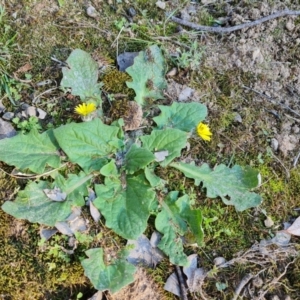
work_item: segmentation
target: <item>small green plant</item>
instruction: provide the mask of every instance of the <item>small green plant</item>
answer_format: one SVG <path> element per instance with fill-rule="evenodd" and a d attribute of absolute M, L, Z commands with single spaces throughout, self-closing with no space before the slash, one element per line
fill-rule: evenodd
<path fill-rule="evenodd" d="M 2 74 L 0 78 L 0 95 L 1 97 L 5 96 L 8 97 L 12 105 L 16 106 L 17 101 L 21 99 L 21 92 L 23 88 L 27 86 L 26 85 L 22 83 L 17 81 L 9 76 L 5 74 Z"/>
<path fill-rule="evenodd" d="M 198 69 L 204 54 L 205 48 L 200 48 L 196 40 L 191 45 L 189 50 L 182 50 L 178 47 L 176 50 L 179 54 L 174 60 L 173 58 L 174 63 L 180 68 L 184 69 L 188 68 L 192 70 L 194 70 Z"/>
<path fill-rule="evenodd" d="M 157 168 L 166 168 L 182 172 L 185 177 L 193 179 L 196 188 L 201 185 L 208 198 L 220 197 L 225 204 L 232 205 L 239 211 L 259 205 L 262 200 L 260 196 L 252 191 L 259 183 L 259 173 L 249 167 L 219 165 L 212 170 L 206 163 L 198 166 L 180 160 L 182 150 L 186 147 L 189 137 L 194 134 L 196 127 L 206 118 L 207 110 L 205 105 L 198 103 L 181 103 L 175 102 L 170 106 L 159 105 L 160 115 L 153 118 L 153 128 L 149 128 L 148 133 L 132 139 L 124 135 L 122 118 L 107 126 L 101 119 L 102 107 L 97 69 L 90 56 L 83 51 L 78 49 L 73 51 L 67 61 L 68 67 L 63 70 L 62 86 L 81 98 L 85 105 L 78 106 L 78 112 L 85 117 L 82 123 L 71 123 L 40 133 L 34 128 L 26 135 L 20 134 L 12 138 L 0 141 L 0 160 L 23 171 L 29 171 L 45 177 L 37 181 L 29 181 L 24 190 L 20 191 L 14 201 L 6 201 L 1 208 L 14 217 L 53 227 L 67 220 L 75 207 L 83 207 L 90 190 L 94 191 L 96 195 L 92 205 L 104 216 L 106 226 L 125 239 L 137 240 L 147 229 L 149 217 L 153 215 L 155 228 L 163 235 L 157 246 L 169 257 L 171 263 L 182 266 L 188 265 L 188 259 L 184 250 L 183 237 L 189 235 L 200 246 L 203 242 L 202 215 L 201 209 L 188 194 L 168 190 L 165 181 L 156 175 Z M 136 92 L 135 102 L 144 107 L 152 101 L 163 98 L 162 89 L 166 86 L 163 55 L 155 44 L 139 54 L 134 63 L 128 70 L 128 74 L 132 76 L 132 81 L 126 84 Z M 120 250 L 116 259 L 107 265 L 104 258 L 104 252 L 102 248 L 86 250 L 87 259 L 81 260 L 86 276 L 90 279 L 96 289 L 114 292 L 133 281 L 133 275 L 136 269 L 126 259 L 128 253 L 126 249 Z M 198 133 L 209 142 L 212 136 L 208 127 L 198 126 Z M 88 246 L 93 238 L 80 233 L 75 233 L 77 240 Z M 79 165 L 80 171 L 73 174 L 66 168 L 66 163 Z M 55 256 L 61 256 L 58 248 L 55 244 L 51 254 Z M 96 106 L 101 113 L 97 117 L 85 118 L 95 112 Z M 207 227 L 213 221 L 206 220 Z M 101 183 L 94 178 L 102 178 Z M 58 266 L 50 265 L 52 269 Z M 57 171 L 64 168 L 62 173 Z M 46 174 L 51 176 L 48 180 Z"/>
<path fill-rule="evenodd" d="M 18 129 L 20 129 L 22 133 L 26 133 L 31 131 L 32 130 L 40 131 L 42 128 L 37 117 L 33 116 L 32 116 L 27 120 L 25 120 L 21 121 L 20 118 L 16 117 L 12 119 L 12 122 L 16 125 Z"/>

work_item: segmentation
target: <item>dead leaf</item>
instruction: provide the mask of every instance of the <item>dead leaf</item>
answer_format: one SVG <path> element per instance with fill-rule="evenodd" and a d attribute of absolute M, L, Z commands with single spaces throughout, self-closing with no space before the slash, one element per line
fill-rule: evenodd
<path fill-rule="evenodd" d="M 99 222 L 99 221 L 101 217 L 101 215 L 99 211 L 94 205 L 91 200 L 89 203 L 90 211 L 91 215 L 95 222 Z"/>
<path fill-rule="evenodd" d="M 268 228 L 273 226 L 274 224 L 273 219 L 272 221 L 271 217 L 267 216 L 267 217 L 264 221 L 265 226 Z"/>
<path fill-rule="evenodd" d="M 21 67 L 16 71 L 15 70 L 14 74 L 20 73 L 22 73 L 20 74 L 25 73 L 32 69 L 32 65 L 29 63 L 27 63 Z"/>
<path fill-rule="evenodd" d="M 59 232 L 65 235 L 72 236 L 73 234 L 72 230 L 70 228 L 68 223 L 66 222 L 57 222 L 55 225 L 55 226 Z"/>
<path fill-rule="evenodd" d="M 128 240 L 127 245 L 134 245 L 134 247 L 130 252 L 127 258 L 128 261 L 134 265 L 140 265 L 140 264 L 144 265 L 148 267 L 154 267 L 162 260 L 164 256 L 162 252 L 162 251 L 155 247 L 152 247 L 150 242 L 148 238 L 144 235 L 142 235 L 136 240 Z"/>
<path fill-rule="evenodd" d="M 292 235 L 300 236 L 300 217 L 298 217 L 294 222 L 286 231 L 288 233 Z"/>
<path fill-rule="evenodd" d="M 54 187 L 54 189 L 45 189 L 43 190 L 47 197 L 52 200 L 54 201 L 61 202 L 65 200 L 67 196 L 68 195 L 64 192 L 62 192 L 60 188 Z"/>
<path fill-rule="evenodd" d="M 160 162 L 164 160 L 165 160 L 165 159 L 169 154 L 170 153 L 166 150 L 162 150 L 164 151 L 159 151 L 154 153 L 155 159 L 155 161 Z"/>
<path fill-rule="evenodd" d="M 168 278 L 165 284 L 164 289 L 178 296 L 179 297 L 181 297 L 181 293 L 179 284 L 178 279 L 174 271 Z"/>
<path fill-rule="evenodd" d="M 138 52 L 125 52 L 117 56 L 117 62 L 119 69 L 119 71 L 123 71 L 124 72 L 128 67 L 132 66 L 134 62 L 134 58 L 140 53 Z"/>
<path fill-rule="evenodd" d="M 197 268 L 197 262 L 198 258 L 197 254 L 193 254 L 189 256 L 188 257 L 189 265 L 188 267 L 184 267 L 183 270 L 184 273 L 187 277 L 187 283 L 188 287 L 191 292 L 197 292 L 199 288 L 199 283 L 204 280 L 205 276 L 206 278 L 207 272 L 202 268 Z"/>
<path fill-rule="evenodd" d="M 53 235 L 57 233 L 59 231 L 56 229 L 41 229 L 40 232 L 40 237 L 46 240 L 46 241 L 50 239 Z"/>
<path fill-rule="evenodd" d="M 134 101 L 129 101 L 128 104 L 128 109 L 123 117 L 125 125 L 125 127 L 124 125 L 125 131 L 130 131 L 135 130 L 139 128 L 142 121 L 143 113 L 141 106 Z"/>

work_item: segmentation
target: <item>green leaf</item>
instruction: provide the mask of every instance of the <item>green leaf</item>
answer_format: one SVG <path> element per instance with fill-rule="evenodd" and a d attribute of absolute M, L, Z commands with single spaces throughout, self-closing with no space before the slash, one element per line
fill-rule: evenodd
<path fill-rule="evenodd" d="M 146 167 L 145 170 L 145 176 L 146 178 L 149 182 L 152 188 L 153 187 L 154 187 L 158 189 L 162 189 L 165 185 L 165 180 L 162 179 L 154 173 L 154 169 Z"/>
<path fill-rule="evenodd" d="M 60 165 L 60 157 L 58 152 L 57 143 L 53 138 L 53 134 L 52 130 L 47 131 L 40 135 L 37 131 L 33 130 L 26 135 L 20 134 L 13 137 L 0 140 L 0 161 L 3 161 L 8 164 L 16 166 L 19 170 L 25 170 L 27 169 L 35 173 L 40 174 L 44 172 L 46 165 L 57 169 Z"/>
<path fill-rule="evenodd" d="M 86 98 L 95 97 L 99 97 L 100 93 L 99 84 L 97 84 L 98 76 L 98 65 L 87 52 L 79 49 L 74 49 L 70 55 L 67 60 L 68 67 L 62 67 L 63 78 L 61 82 L 61 86 L 65 88 L 72 88 L 72 94 L 80 97 L 83 102 Z"/>
<path fill-rule="evenodd" d="M 192 210 L 190 206 L 189 199 L 187 195 L 178 198 L 178 191 L 171 191 L 162 203 L 162 211 L 157 216 L 155 222 L 155 226 L 157 230 L 163 233 L 163 237 L 157 246 L 168 255 L 173 264 L 184 266 L 188 264 L 187 256 L 183 253 L 183 246 L 182 239 L 185 234 L 188 233 L 188 229 L 193 233 L 198 244 L 201 244 L 203 237 L 203 233 L 201 225 L 202 221 L 202 218 L 200 210 Z"/>
<path fill-rule="evenodd" d="M 124 251 L 120 256 L 120 258 L 114 261 L 108 266 L 105 265 L 103 258 L 103 248 L 93 248 L 95 249 L 90 249 L 85 252 L 89 258 L 82 261 L 81 262 L 85 272 L 84 274 L 89 278 L 93 285 L 97 290 L 104 291 L 108 290 L 109 292 L 114 293 L 118 291 L 123 287 L 133 282 L 134 278 L 133 276 L 136 270 L 134 266 L 126 261 L 128 253 Z"/>
<path fill-rule="evenodd" d="M 207 114 L 207 110 L 206 106 L 200 103 L 193 102 L 189 103 L 181 103 L 175 102 L 170 106 L 166 106 L 160 105 L 161 114 L 157 117 L 153 118 L 157 125 L 159 129 L 170 127 L 179 129 L 186 132 L 189 132 L 196 127 L 198 123 L 204 120 Z"/>
<path fill-rule="evenodd" d="M 2 209 L 7 213 L 19 219 L 25 219 L 33 223 L 38 223 L 50 226 L 54 226 L 58 222 L 66 220 L 71 213 L 72 206 L 83 206 L 85 202 L 83 197 L 88 194 L 87 192 L 87 188 L 92 175 L 87 176 L 82 172 L 78 175 L 70 174 L 66 180 L 62 175 L 58 174 L 54 182 L 52 183 L 41 181 L 37 183 L 31 182 L 26 186 L 25 190 L 19 192 L 15 201 L 7 201 L 2 205 Z M 67 194 L 65 201 L 61 202 L 53 201 L 46 196 L 44 189 L 54 189 L 52 188 L 57 187 Z"/>
<path fill-rule="evenodd" d="M 136 95 L 135 100 L 138 104 L 143 105 L 147 99 L 151 99 L 155 100 L 164 98 L 162 91 L 166 86 L 165 73 L 165 65 L 164 58 L 161 51 L 157 45 L 151 45 L 145 52 L 140 52 L 138 56 L 134 60 L 134 64 L 130 67 L 125 70 L 132 78 L 132 82 L 127 82 L 127 87 L 134 89 Z"/>
<path fill-rule="evenodd" d="M 88 186 L 90 183 L 90 179 L 94 176 L 92 175 L 87 175 L 83 172 L 81 172 L 77 175 L 73 174 L 68 174 L 68 178 L 66 180 L 62 175 L 58 174 L 55 179 L 54 185 L 58 187 L 64 192 L 67 194 L 67 200 L 71 200 L 72 201 L 72 205 L 79 206 L 83 206 L 85 203 L 84 197 L 88 195 Z"/>
<path fill-rule="evenodd" d="M 126 239 L 137 239 L 145 230 L 147 226 L 147 221 L 149 217 L 152 204 L 155 198 L 155 194 L 142 175 L 137 176 L 135 177 L 128 175 L 126 179 L 126 187 L 122 187 L 121 181 L 117 181 L 107 177 L 105 179 L 105 185 L 96 185 L 95 188 L 97 196 L 93 203 L 101 212 L 104 216 L 106 220 L 106 226 L 112 229 L 121 236 Z"/>
<path fill-rule="evenodd" d="M 258 206 L 262 201 L 261 196 L 253 192 L 250 192 L 249 189 L 256 188 L 259 183 L 259 173 L 249 167 L 241 167 L 236 165 L 231 169 L 222 164 L 212 170 L 207 164 L 204 164 L 200 167 L 183 163 L 173 163 L 170 165 L 184 173 L 186 177 L 195 179 L 195 184 L 198 185 L 203 181 L 203 186 L 207 191 L 207 197 L 213 198 L 220 197 L 225 204 L 230 205 L 234 205 L 237 211 L 242 211 L 252 207 Z"/>
<path fill-rule="evenodd" d="M 100 170 L 100 172 L 102 175 L 107 177 L 108 176 L 116 177 L 118 175 L 118 171 L 115 163 L 115 160 L 112 159 L 109 163 L 103 166 Z"/>
<path fill-rule="evenodd" d="M 167 128 L 169 129 L 152 131 L 151 135 L 140 137 L 143 143 L 143 147 L 149 150 L 154 152 L 163 151 L 168 151 L 168 155 L 160 164 L 165 167 L 176 157 L 180 156 L 182 148 L 186 147 L 187 134 L 181 130 L 175 129 L 171 129 Z"/>
<path fill-rule="evenodd" d="M 71 123 L 60 127 L 54 130 L 54 134 L 60 146 L 72 162 L 76 163 L 82 167 L 85 171 L 98 170 L 107 163 L 106 157 L 116 152 L 123 142 L 116 137 L 119 131 L 119 127 L 105 125 L 98 119 L 94 119 L 93 121 L 80 123 Z"/>
<path fill-rule="evenodd" d="M 154 161 L 155 157 L 149 150 L 143 148 L 139 148 L 136 144 L 133 144 L 130 148 L 125 157 L 126 161 L 126 169 L 130 175 L 139 170 L 143 168 L 149 164 L 150 162 Z"/>

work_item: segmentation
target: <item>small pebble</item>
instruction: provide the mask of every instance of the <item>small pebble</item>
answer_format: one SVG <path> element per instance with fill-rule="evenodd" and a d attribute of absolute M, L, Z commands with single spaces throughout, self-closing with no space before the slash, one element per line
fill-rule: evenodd
<path fill-rule="evenodd" d="M 176 75 L 177 73 L 177 67 L 176 69 L 175 67 L 171 69 L 166 75 L 168 77 L 172 77 Z"/>
<path fill-rule="evenodd" d="M 261 277 L 257 276 L 259 277 L 255 277 L 252 281 L 252 283 L 254 287 L 258 288 L 262 287 L 263 283 L 264 283 Z"/>
<path fill-rule="evenodd" d="M 267 216 L 267 217 L 264 221 L 265 226 L 268 228 L 272 227 L 274 225 L 274 221 L 270 218 L 272 217 Z"/>
<path fill-rule="evenodd" d="M 8 138 L 13 136 L 16 135 L 16 132 L 14 128 L 11 124 L 11 123 L 5 121 L 0 118 L 0 139 Z"/>
<path fill-rule="evenodd" d="M 36 116 L 36 108 L 32 106 L 30 106 L 26 108 L 25 112 L 28 117 L 35 116 Z"/>
<path fill-rule="evenodd" d="M 164 10 L 166 7 L 166 3 L 162 1 L 157 1 L 156 4 L 157 7 Z"/>
<path fill-rule="evenodd" d="M 43 110 L 39 108 L 37 108 L 37 114 L 39 119 L 45 119 L 45 118 L 47 115 L 47 113 Z"/>
<path fill-rule="evenodd" d="M 295 124 L 292 128 L 292 131 L 295 133 L 299 133 L 300 131 L 300 127 L 296 125 Z"/>
<path fill-rule="evenodd" d="M 223 257 L 216 257 L 213 262 L 214 262 L 214 265 L 217 266 L 224 264 L 226 261 L 227 260 Z"/>
<path fill-rule="evenodd" d="M 9 121 L 14 118 L 14 113 L 10 112 L 6 112 L 2 117 L 3 119 Z"/>
<path fill-rule="evenodd" d="M 193 94 L 195 90 L 189 87 L 185 87 L 181 92 L 178 97 L 178 101 L 181 102 L 186 101 L 191 97 L 192 97 Z"/>
<path fill-rule="evenodd" d="M 21 108 L 22 110 L 26 110 L 29 106 L 30 108 L 30 105 L 26 103 L 22 103 Z"/>
<path fill-rule="evenodd" d="M 279 150 L 278 149 L 279 143 L 277 139 L 273 138 L 271 140 L 271 148 L 275 151 Z"/>
<path fill-rule="evenodd" d="M 270 297 L 270 300 L 280 300 L 280 298 L 276 295 L 274 295 Z"/>
<path fill-rule="evenodd" d="M 0 100 L 0 113 L 4 112 L 6 109 Z"/>
<path fill-rule="evenodd" d="M 127 11 L 128 15 L 132 17 L 134 17 L 136 14 L 136 10 L 132 7 L 130 7 Z"/>
<path fill-rule="evenodd" d="M 238 113 L 236 113 L 234 119 L 235 122 L 242 123 L 242 118 L 240 114 Z"/>
<path fill-rule="evenodd" d="M 290 19 L 286 24 L 286 29 L 289 31 L 293 31 L 295 27 L 295 25 Z"/>
<path fill-rule="evenodd" d="M 86 9 L 86 11 L 87 15 L 92 18 L 97 18 L 98 16 L 98 14 L 95 8 L 96 7 L 90 6 Z"/>

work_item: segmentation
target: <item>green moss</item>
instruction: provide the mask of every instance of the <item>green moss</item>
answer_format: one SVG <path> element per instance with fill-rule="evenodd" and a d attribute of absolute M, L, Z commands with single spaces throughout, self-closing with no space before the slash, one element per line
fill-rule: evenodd
<path fill-rule="evenodd" d="M 0 258 L 0 294 L 5 295 L 5 299 L 66 299 L 70 298 L 74 299 L 79 291 L 83 291 L 92 290 L 87 280 L 83 275 L 83 270 L 79 261 L 76 259 L 69 263 L 64 260 L 61 256 L 51 257 L 47 253 L 43 253 L 37 244 L 39 237 L 39 233 L 38 226 L 26 222 L 18 221 L 6 214 L 0 209 L 0 221 L 1 225 L 0 230 L 1 241 Z"/>
<path fill-rule="evenodd" d="M 131 81 L 131 77 L 125 72 L 118 71 L 117 69 L 112 69 L 106 73 L 103 77 L 102 79 L 103 85 L 103 89 L 108 92 L 111 93 L 120 93 L 133 96 L 134 94 L 133 90 L 128 88 L 126 84 L 126 81 Z"/>

